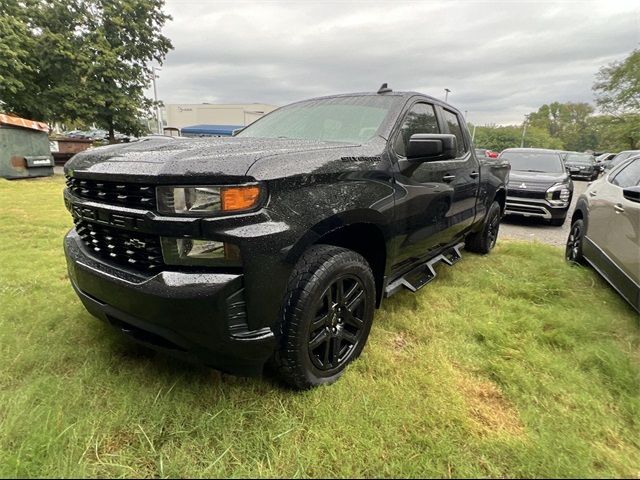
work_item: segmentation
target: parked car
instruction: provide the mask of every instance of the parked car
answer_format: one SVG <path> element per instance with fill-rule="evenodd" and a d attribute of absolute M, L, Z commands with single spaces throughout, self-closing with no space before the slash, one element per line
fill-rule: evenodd
<path fill-rule="evenodd" d="M 568 261 L 591 265 L 601 275 L 640 313 L 640 156 L 634 156 L 615 167 L 596 182 L 590 184 L 577 202 L 567 243 L 565 255 Z"/>
<path fill-rule="evenodd" d="M 603 153 L 597 156 L 596 157 L 596 163 L 600 164 L 601 163 L 605 161 L 608 161 L 614 158 L 617 154 L 615 153 Z"/>
<path fill-rule="evenodd" d="M 499 156 L 498 152 L 486 149 L 477 148 L 475 149 L 476 155 L 477 157 L 496 158 Z"/>
<path fill-rule="evenodd" d="M 603 170 L 610 170 L 624 161 L 633 156 L 640 154 L 640 150 L 626 150 L 628 151 L 623 151 L 619 153 L 614 157 L 610 160 L 606 160 L 602 162 Z"/>
<path fill-rule="evenodd" d="M 438 99 L 413 92 L 393 92 L 385 86 L 378 93 L 332 96 L 294 103 L 269 113 L 242 130 L 237 136 L 201 139 L 177 138 L 145 141 L 102 147 L 76 155 L 66 166 L 67 188 L 63 196 L 76 224 L 64 241 L 71 283 L 88 311 L 138 341 L 237 374 L 258 374 L 270 358 L 282 379 L 298 389 L 334 382 L 364 348 L 376 309 L 385 298 L 404 288 L 416 291 L 435 277 L 434 263 L 452 264 L 459 259 L 462 246 L 474 252 L 489 253 L 495 244 L 506 198 L 507 163 L 477 159 L 462 113 Z"/>
<path fill-rule="evenodd" d="M 596 165 L 600 173 L 604 171 L 605 163 L 613 159 L 616 155 L 616 153 L 603 153 L 595 157 L 596 163 Z"/>
<path fill-rule="evenodd" d="M 508 186 L 508 191 L 505 214 L 539 218 L 549 221 L 550 225 L 559 226 L 564 224 L 571 201 L 574 187 L 570 176 L 558 152 L 553 150 L 526 148 L 511 148 L 503 151 L 499 158 L 510 163 L 511 169 Z"/>
<path fill-rule="evenodd" d="M 596 165 L 595 159 L 592 154 L 580 153 L 575 153 L 571 152 L 566 155 L 564 159 L 564 163 L 572 178 L 579 178 L 591 180 L 597 179 L 599 174 L 599 169 Z"/>

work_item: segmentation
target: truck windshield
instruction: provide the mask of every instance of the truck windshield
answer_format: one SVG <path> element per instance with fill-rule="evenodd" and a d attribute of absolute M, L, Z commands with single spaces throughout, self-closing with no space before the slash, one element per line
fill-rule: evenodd
<path fill-rule="evenodd" d="M 366 142 L 374 136 L 393 105 L 397 101 L 397 97 L 389 96 L 373 96 L 356 96 L 336 97 L 300 102 L 279 109 L 261 118 L 238 133 L 237 137 L 281 138 L 358 143 Z"/>
<path fill-rule="evenodd" d="M 511 169 L 519 171 L 540 172 L 559 173 L 564 172 L 565 168 L 559 155 L 554 153 L 540 153 L 518 152 L 514 152 L 504 151 L 500 158 L 507 160 L 511 165 Z"/>

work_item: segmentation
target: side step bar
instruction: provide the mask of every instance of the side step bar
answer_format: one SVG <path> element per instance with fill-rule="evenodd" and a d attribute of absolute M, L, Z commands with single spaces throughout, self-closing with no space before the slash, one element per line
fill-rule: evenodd
<path fill-rule="evenodd" d="M 450 248 L 433 258 L 411 270 L 399 278 L 388 284 L 385 289 L 384 296 L 386 299 L 404 287 L 413 292 L 415 292 L 431 281 L 436 277 L 435 265 L 441 262 L 451 266 L 462 258 L 460 251 L 464 246 L 464 241 Z"/>

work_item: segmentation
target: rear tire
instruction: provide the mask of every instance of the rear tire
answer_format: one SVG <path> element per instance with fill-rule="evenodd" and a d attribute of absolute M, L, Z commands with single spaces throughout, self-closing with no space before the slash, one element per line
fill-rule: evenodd
<path fill-rule="evenodd" d="M 500 205 L 496 200 L 491 205 L 486 215 L 484 224 L 480 232 L 473 233 L 468 236 L 465 241 L 465 249 L 472 252 L 483 254 L 487 254 L 492 250 L 496 243 L 499 231 L 500 222 L 502 213 Z"/>
<path fill-rule="evenodd" d="M 289 385 L 297 389 L 306 389 L 335 382 L 343 373 L 347 365 L 359 356 L 365 346 L 372 324 L 375 305 L 375 282 L 370 266 L 360 254 L 344 248 L 319 244 L 308 249 L 298 261 L 290 278 L 283 308 L 280 345 L 274 356 L 274 363 L 280 378 Z"/>

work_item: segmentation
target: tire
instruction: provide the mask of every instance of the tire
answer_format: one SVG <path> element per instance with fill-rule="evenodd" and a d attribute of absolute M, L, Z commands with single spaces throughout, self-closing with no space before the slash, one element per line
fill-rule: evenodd
<path fill-rule="evenodd" d="M 572 223 L 565 249 L 565 258 L 568 262 L 577 264 L 586 265 L 587 263 L 583 255 L 582 249 L 585 231 L 585 225 L 583 219 L 579 219 Z"/>
<path fill-rule="evenodd" d="M 343 373 L 347 365 L 359 356 L 365 346 L 372 324 L 375 306 L 375 282 L 370 266 L 362 256 L 348 249 L 326 245 L 318 245 L 308 249 L 298 261 L 290 278 L 283 305 L 280 344 L 274 356 L 273 362 L 279 377 L 291 387 L 302 390 L 335 382 Z"/>
<path fill-rule="evenodd" d="M 500 204 L 495 200 L 490 207 L 485 218 L 484 224 L 480 232 L 473 233 L 467 236 L 465 243 L 465 249 L 475 253 L 486 254 L 492 250 L 496 243 L 499 231 L 501 216 L 501 209 Z"/>
<path fill-rule="evenodd" d="M 549 224 L 552 226 L 562 226 L 564 223 L 566 219 L 566 213 L 565 216 L 561 217 L 562 218 L 557 218 L 549 220 Z"/>

